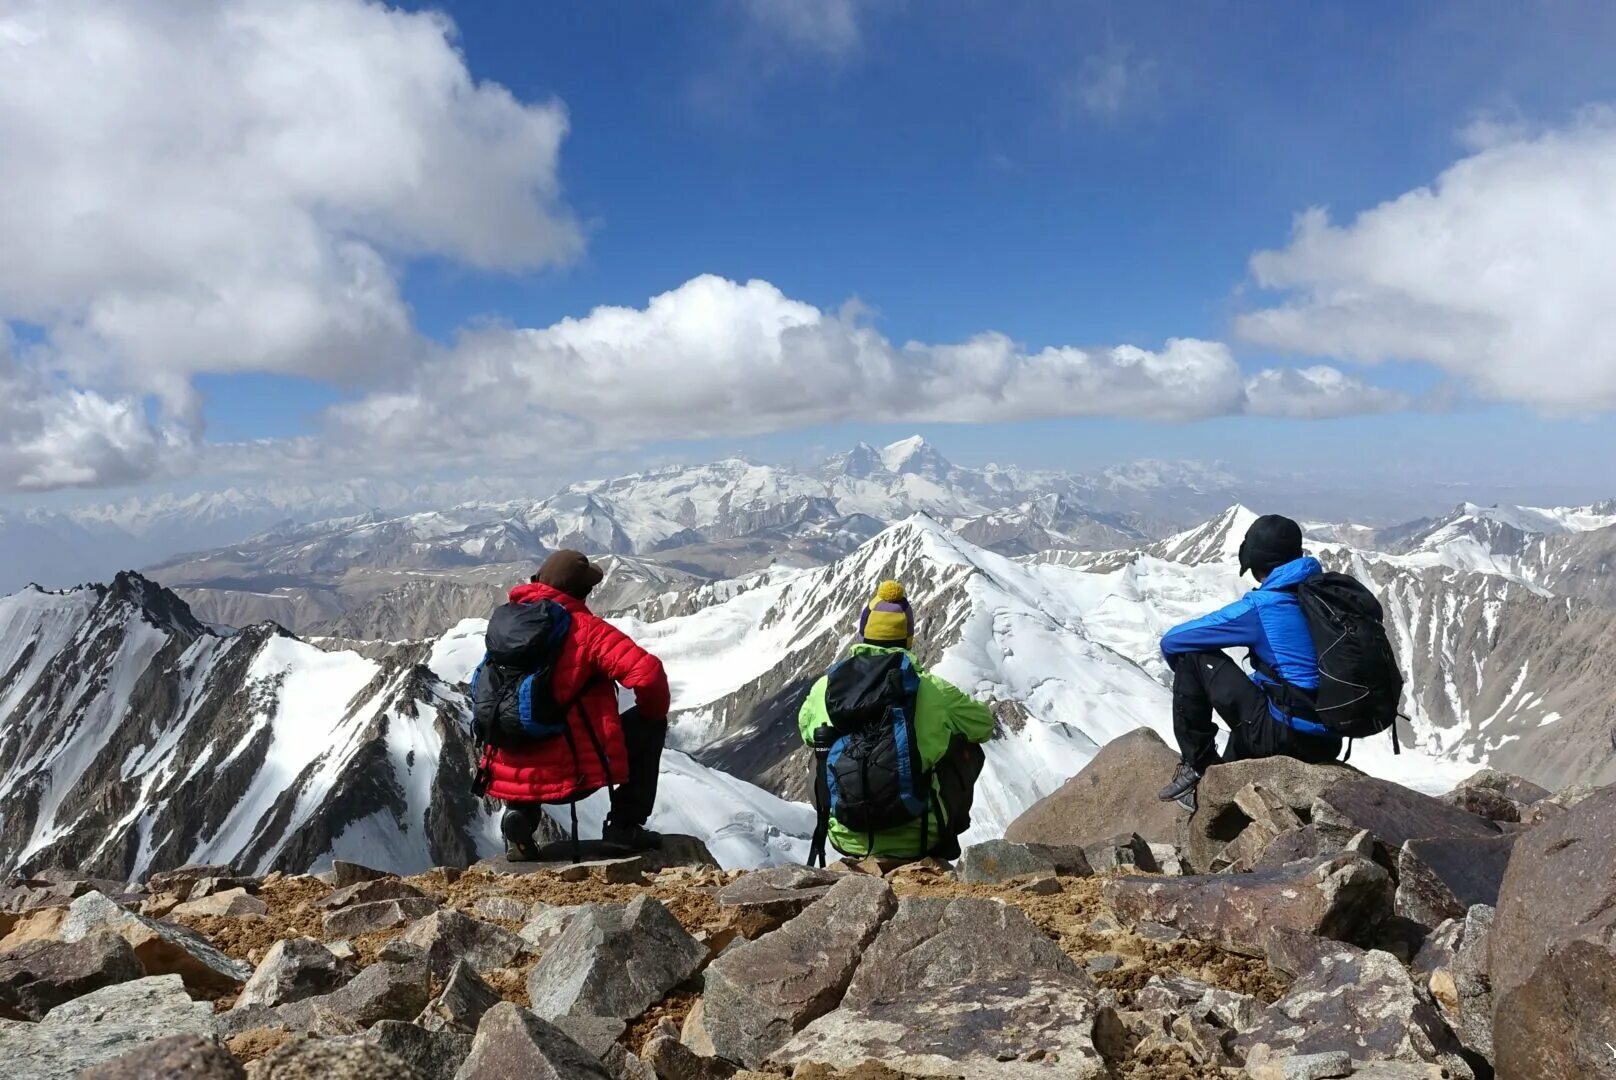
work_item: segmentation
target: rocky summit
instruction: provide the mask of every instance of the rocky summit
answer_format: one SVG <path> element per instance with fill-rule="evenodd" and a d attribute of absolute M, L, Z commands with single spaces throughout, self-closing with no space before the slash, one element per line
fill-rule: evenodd
<path fill-rule="evenodd" d="M 481 1080 L 534 1076 L 612 1080 L 959 1077 L 975 1080 L 1285 1080 L 1344 1077 L 1378 1080 L 1583 1080 L 1616 1075 L 1616 958 L 1610 944 L 1616 787 L 1576 794 L 1553 816 L 1523 812 L 1549 797 L 1493 773 L 1438 800 L 1340 768 L 1277 759 L 1211 768 L 1198 812 L 1168 822 L 1135 799 L 1097 800 L 1087 793 L 1132 790 L 1159 764 L 1155 743 L 1137 739 L 1095 759 L 1061 797 L 1083 820 L 1036 807 L 1013 833 L 1047 842 L 992 841 L 967 849 L 956 863 L 843 861 L 821 871 L 786 865 L 751 871 L 722 869 L 698 839 L 672 836 L 661 852 L 529 865 L 500 859 L 400 876 L 341 860 L 323 874 L 246 873 L 224 864 L 182 866 L 131 885 L 42 870 L 0 890 L 0 1054 L 9 1080 L 166 1077 Z"/>

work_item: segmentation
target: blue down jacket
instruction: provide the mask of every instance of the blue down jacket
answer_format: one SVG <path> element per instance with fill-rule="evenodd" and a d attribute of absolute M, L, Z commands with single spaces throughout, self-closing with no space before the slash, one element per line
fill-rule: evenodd
<path fill-rule="evenodd" d="M 1299 689 L 1316 690 L 1319 682 L 1316 651 L 1294 590 L 1298 584 L 1324 573 L 1321 563 L 1309 555 L 1276 567 L 1259 587 L 1219 611 L 1172 628 L 1161 640 L 1162 654 L 1170 660 L 1181 654 L 1246 647 L 1260 666 L 1276 671 L 1281 679 Z M 1288 716 L 1270 701 L 1270 708 L 1276 718 L 1297 730 L 1314 734 L 1328 734 L 1328 730 L 1313 721 Z M 1271 682 L 1259 669 L 1250 676 L 1261 687 Z"/>

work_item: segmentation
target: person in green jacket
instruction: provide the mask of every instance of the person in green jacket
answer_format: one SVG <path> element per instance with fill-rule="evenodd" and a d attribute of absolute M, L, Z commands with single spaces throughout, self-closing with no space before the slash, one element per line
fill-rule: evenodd
<path fill-rule="evenodd" d="M 974 787 L 986 760 L 981 745 L 993 736 L 993 719 L 988 707 L 941 678 L 921 669 L 913 657 L 914 617 L 901 584 L 885 580 L 861 613 L 857 638 L 846 657 L 815 683 L 799 711 L 799 732 L 805 744 L 816 750 L 816 803 L 820 809 L 820 827 L 810 859 L 822 863 L 825 838 L 842 855 L 915 859 L 929 855 L 950 860 L 960 855 L 958 836 L 969 827 Z M 874 804 L 887 812 L 864 813 Z M 876 821 L 901 821 L 876 828 Z"/>

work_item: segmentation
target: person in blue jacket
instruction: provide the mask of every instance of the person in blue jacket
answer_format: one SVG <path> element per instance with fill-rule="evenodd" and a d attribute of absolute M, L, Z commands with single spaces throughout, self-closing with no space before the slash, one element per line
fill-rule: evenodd
<path fill-rule="evenodd" d="M 1206 768 L 1219 762 L 1282 755 L 1316 763 L 1339 757 L 1343 740 L 1309 717 L 1311 692 L 1318 687 L 1317 655 L 1294 588 L 1324 571 L 1317 559 L 1303 554 L 1301 526 L 1281 515 L 1264 515 L 1251 525 L 1239 549 L 1240 573 L 1251 572 L 1259 585 L 1239 600 L 1207 616 L 1177 626 L 1164 635 L 1160 648 L 1173 672 L 1174 730 L 1182 758 L 1169 785 L 1158 794 L 1163 801 L 1177 800 L 1194 810 L 1196 787 Z M 1224 649 L 1246 648 L 1254 670 L 1249 677 Z M 1217 750 L 1214 712 L 1231 731 L 1222 757 Z"/>

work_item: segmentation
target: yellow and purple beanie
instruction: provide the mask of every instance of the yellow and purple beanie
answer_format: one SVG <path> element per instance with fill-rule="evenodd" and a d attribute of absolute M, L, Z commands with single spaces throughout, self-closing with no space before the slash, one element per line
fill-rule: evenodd
<path fill-rule="evenodd" d="M 901 583 L 891 580 L 881 582 L 874 596 L 861 612 L 859 627 L 859 637 L 862 642 L 875 646 L 908 648 L 912 646 L 914 630 L 912 611 Z"/>

